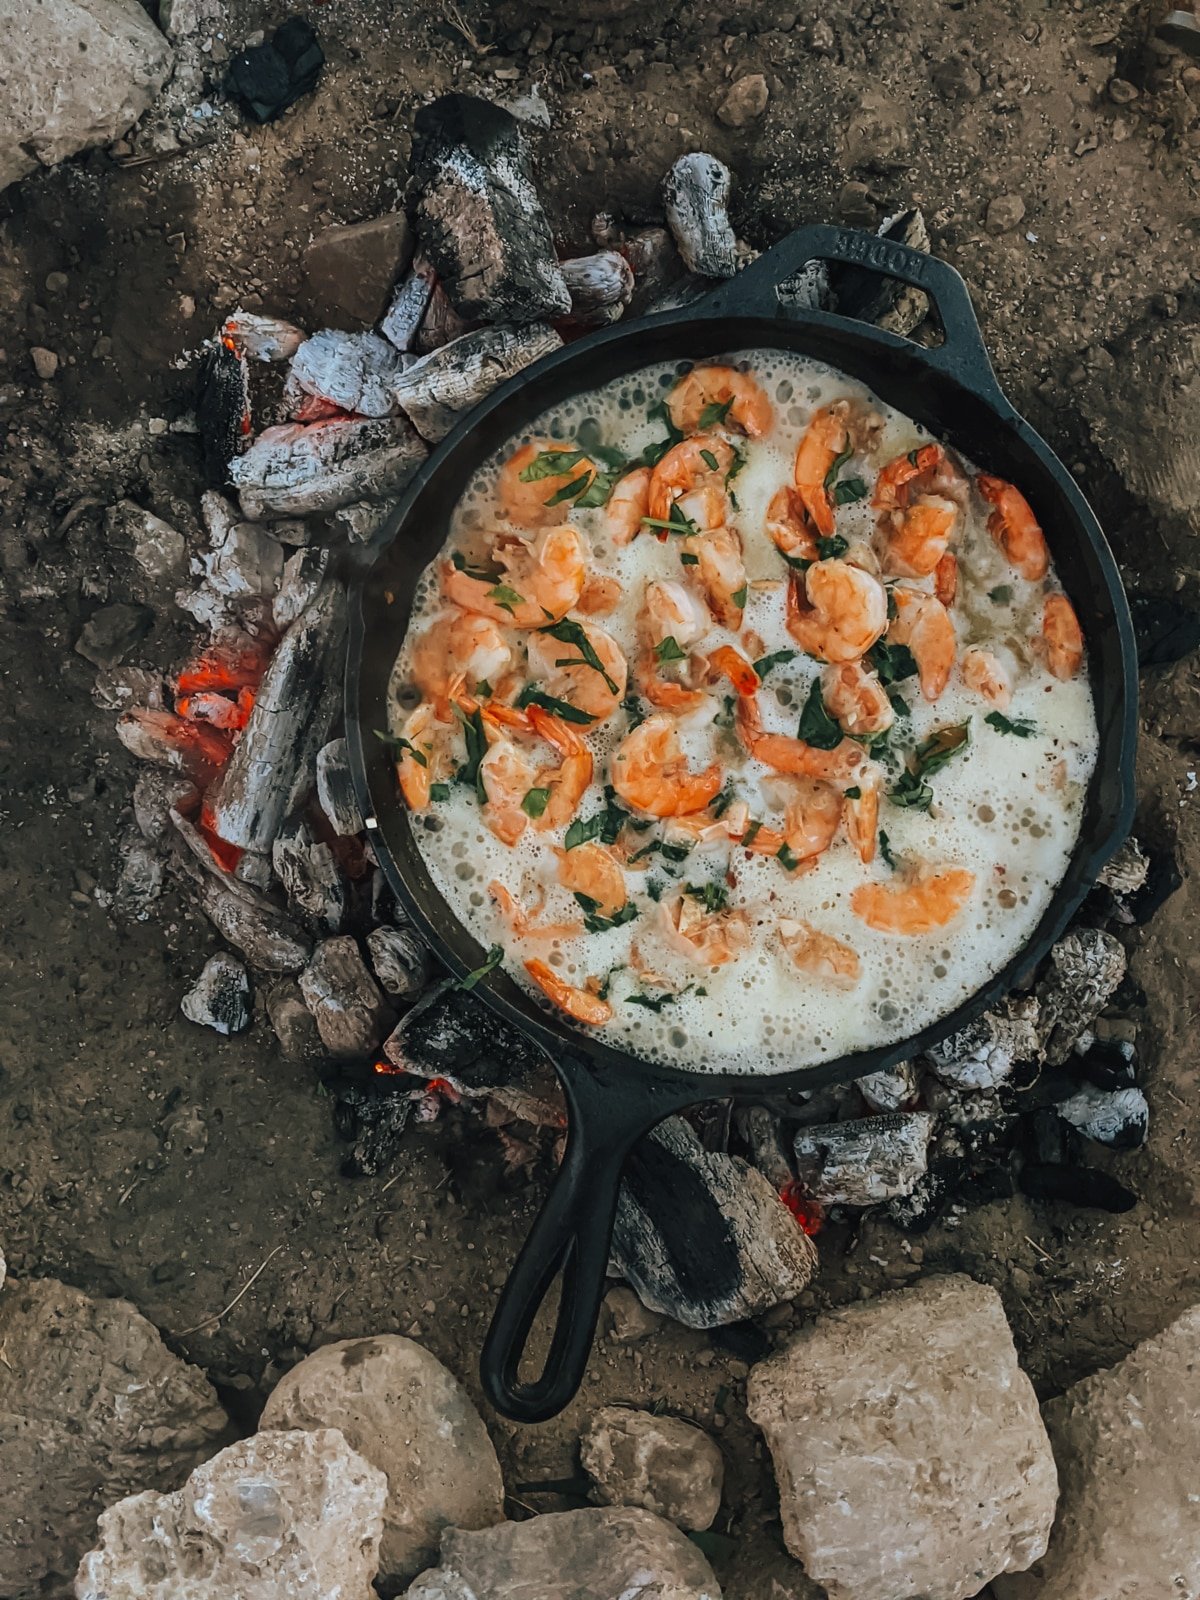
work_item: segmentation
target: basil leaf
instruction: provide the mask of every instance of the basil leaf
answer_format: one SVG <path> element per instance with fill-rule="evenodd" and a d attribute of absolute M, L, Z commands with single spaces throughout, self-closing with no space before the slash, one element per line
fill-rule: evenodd
<path fill-rule="evenodd" d="M 619 474 L 629 470 L 630 463 L 624 452 L 617 448 L 599 443 L 588 442 L 586 446 L 587 452 L 592 459 L 601 461 L 610 470 Z M 584 430 L 581 428 L 579 437 L 583 437 Z"/>
<path fill-rule="evenodd" d="M 878 842 L 880 854 L 886 865 L 893 871 L 897 870 L 897 863 L 890 847 L 890 842 L 886 832 L 882 828 L 878 832 Z"/>
<path fill-rule="evenodd" d="M 895 620 L 899 614 L 892 586 L 886 586 L 887 617 L 889 621 Z"/>
<path fill-rule="evenodd" d="M 567 702 L 544 693 L 531 683 L 522 690 L 515 703 L 517 709 L 523 709 L 533 704 L 566 722 L 578 725 L 590 725 L 596 718 Z"/>
<path fill-rule="evenodd" d="M 659 839 L 654 840 L 630 857 L 630 865 L 657 853 L 661 854 L 665 860 L 678 863 L 686 859 L 693 847 L 689 844 L 672 844 Z"/>
<path fill-rule="evenodd" d="M 486 598 L 494 602 L 511 615 L 515 615 L 514 606 L 524 603 L 524 597 L 509 586 L 504 584 L 498 584 L 489 591 Z"/>
<path fill-rule="evenodd" d="M 699 430 L 702 431 L 724 422 L 734 402 L 735 396 L 731 396 L 728 400 L 721 402 L 712 402 L 705 406 L 701 412 L 699 419 Z"/>
<path fill-rule="evenodd" d="M 443 802 L 450 798 L 451 786 L 447 783 L 433 783 L 430 788 L 430 799 L 436 802 Z"/>
<path fill-rule="evenodd" d="M 471 566 L 458 550 L 451 553 L 451 562 L 455 569 L 478 581 L 491 582 L 496 576 L 496 572 Z"/>
<path fill-rule="evenodd" d="M 637 464 L 654 467 L 667 452 L 683 439 L 684 435 L 674 424 L 665 401 L 659 401 L 648 410 L 647 419 L 651 422 L 660 421 L 667 429 L 667 437 L 663 440 L 653 442 L 645 447 Z"/>
<path fill-rule="evenodd" d="M 734 801 L 736 797 L 736 792 L 730 780 L 722 789 L 711 804 L 713 816 L 719 819 Z"/>
<path fill-rule="evenodd" d="M 673 636 L 667 636 L 658 644 L 654 646 L 654 655 L 659 663 L 665 663 L 679 661 L 687 659 L 687 653 L 678 644 Z"/>
<path fill-rule="evenodd" d="M 713 726 L 732 731 L 735 725 L 735 699 L 732 695 L 723 696 L 723 709 L 713 717 Z"/>
<path fill-rule="evenodd" d="M 680 555 L 680 561 L 682 565 L 689 566 L 695 566 L 699 564 L 699 559 L 697 555 L 691 552 L 683 551 Z"/>
<path fill-rule="evenodd" d="M 748 585 L 744 584 L 738 589 L 732 593 L 731 598 L 734 605 L 740 609 L 745 606 L 748 589 Z"/>
<path fill-rule="evenodd" d="M 732 480 L 739 474 L 746 464 L 747 457 L 745 453 L 734 447 L 733 452 L 733 460 L 725 476 L 725 485 L 728 487 Z M 735 510 L 739 509 L 731 492 L 730 497 Z"/>
<path fill-rule="evenodd" d="M 841 728 L 825 708 L 819 678 L 814 678 L 799 723 L 798 738 L 811 747 L 822 750 L 832 750 L 841 742 L 843 735 Z"/>
<path fill-rule="evenodd" d="M 590 481 L 586 473 L 577 476 L 569 481 L 547 499 L 544 503 L 547 507 L 553 507 L 566 502 L 575 500 L 582 493 Z"/>
<path fill-rule="evenodd" d="M 985 716 L 984 721 L 1002 733 L 1024 738 L 1029 737 L 1037 731 L 1036 723 L 1025 719 L 1010 719 L 999 711 L 993 711 Z"/>
<path fill-rule="evenodd" d="M 996 586 L 988 591 L 988 598 L 995 604 L 1006 604 L 1012 601 L 1013 590 L 1011 585 L 1003 584 Z"/>
<path fill-rule="evenodd" d="M 629 723 L 630 730 L 640 726 L 646 719 L 648 713 L 643 710 L 640 700 L 634 695 L 628 695 L 621 701 L 621 707 L 626 713 Z"/>
<path fill-rule="evenodd" d="M 918 671 L 917 663 L 908 645 L 890 645 L 881 639 L 867 653 L 867 657 L 885 687 L 916 675 Z"/>
<path fill-rule="evenodd" d="M 857 502 L 865 498 L 868 492 L 868 487 L 863 479 L 856 477 L 850 477 L 837 483 L 833 492 L 833 501 L 836 507 Z"/>
<path fill-rule="evenodd" d="M 661 901 L 664 885 L 656 879 L 648 879 L 645 886 L 646 892 L 653 902 L 657 903 Z"/>
<path fill-rule="evenodd" d="M 702 903 L 706 911 L 714 914 L 726 909 L 728 892 L 725 885 L 714 881 L 698 886 L 686 883 L 682 892 Z"/>
<path fill-rule="evenodd" d="M 861 787 L 856 785 L 849 788 L 843 791 L 844 798 L 849 799 L 860 799 L 862 795 Z"/>
<path fill-rule="evenodd" d="M 623 469 L 614 469 L 609 471 L 596 473 L 590 485 L 575 501 L 575 509 L 590 509 L 604 506 L 610 497 L 613 489 L 623 473 Z"/>
<path fill-rule="evenodd" d="M 583 627 L 577 620 L 565 619 L 539 630 L 563 643 L 576 646 L 580 651 L 583 662 L 601 675 L 612 694 L 618 693 L 618 685 L 608 674 L 596 653 Z M 559 664 L 576 664 L 570 661 Z"/>
<path fill-rule="evenodd" d="M 752 819 L 748 825 L 746 830 L 741 839 L 740 842 L 744 848 L 748 848 L 753 841 L 757 836 L 763 825 L 760 819 Z"/>
<path fill-rule="evenodd" d="M 715 472 L 719 470 L 719 463 L 717 458 L 709 449 L 702 448 L 699 453 L 701 458 L 710 469 Z"/>
<path fill-rule="evenodd" d="M 587 460 L 587 452 L 581 449 L 562 448 L 544 451 L 538 454 L 519 474 L 520 481 L 526 483 L 540 481 L 547 478 L 561 476 L 566 473 L 573 467 Z"/>
<path fill-rule="evenodd" d="M 532 819 L 538 819 L 543 815 L 547 807 L 550 796 L 550 788 L 534 787 L 527 792 L 521 803 L 522 810 Z"/>
<path fill-rule="evenodd" d="M 817 537 L 818 560 L 839 559 L 849 548 L 847 540 L 840 535 L 835 535 L 828 538 Z"/>
<path fill-rule="evenodd" d="M 503 946 L 495 944 L 489 948 L 485 962 L 458 981 L 456 987 L 462 990 L 472 990 L 483 978 L 500 965 L 504 956 Z"/>
<path fill-rule="evenodd" d="M 801 859 L 795 855 L 785 841 L 776 853 L 776 857 L 788 872 L 794 871 L 801 865 Z"/>
<path fill-rule="evenodd" d="M 603 932 L 620 927 L 635 919 L 639 914 L 637 907 L 632 901 L 627 901 L 625 905 L 610 918 L 597 914 L 598 902 L 589 896 L 576 892 L 574 897 L 585 913 L 584 922 L 585 930 L 589 932 Z"/>
<path fill-rule="evenodd" d="M 930 785 L 923 780 L 919 774 L 905 770 L 897 784 L 889 791 L 888 798 L 895 806 L 928 811 L 933 799 L 933 791 Z"/>
<path fill-rule="evenodd" d="M 475 687 L 475 694 L 476 698 L 489 698 L 493 695 L 494 691 L 487 679 L 477 681 Z"/>
<path fill-rule="evenodd" d="M 798 652 L 789 648 L 761 657 L 752 664 L 761 682 L 769 671 L 778 665 L 786 665 L 796 658 Z"/>
<path fill-rule="evenodd" d="M 890 688 L 887 691 L 889 701 L 898 717 L 911 718 L 911 709 L 908 703 L 898 691 Z"/>
<path fill-rule="evenodd" d="M 654 518 L 647 516 L 640 519 L 640 526 L 655 528 L 679 535 L 689 536 L 698 534 L 700 530 L 696 524 L 672 506 L 669 520 Z"/>
<path fill-rule="evenodd" d="M 379 730 L 373 730 L 374 736 L 378 739 L 391 751 L 398 755 L 407 751 L 420 766 L 428 767 L 427 756 L 407 739 L 403 737 Z"/>
<path fill-rule="evenodd" d="M 846 448 L 835 457 L 825 476 L 823 486 L 827 492 L 832 492 L 842 466 L 853 456 L 853 447 L 848 444 Z"/>
<path fill-rule="evenodd" d="M 923 777 L 939 771 L 956 755 L 963 751 L 970 743 L 970 720 L 962 724 L 940 728 L 933 731 L 927 739 L 917 745 L 915 752 L 918 773 Z"/>
<path fill-rule="evenodd" d="M 487 803 L 487 795 L 481 773 L 481 762 L 487 752 L 488 744 L 480 711 L 476 709 L 468 714 L 456 705 L 455 710 L 462 724 L 466 745 L 467 760 L 456 771 L 456 781 L 474 787 L 478 803 L 482 806 Z"/>
<path fill-rule="evenodd" d="M 614 789 L 607 785 L 605 790 L 606 802 L 605 809 L 586 821 L 578 818 L 569 825 L 564 838 L 565 849 L 569 850 L 596 839 L 609 847 L 615 843 L 623 825 L 629 818 L 630 814 L 616 802 Z"/>

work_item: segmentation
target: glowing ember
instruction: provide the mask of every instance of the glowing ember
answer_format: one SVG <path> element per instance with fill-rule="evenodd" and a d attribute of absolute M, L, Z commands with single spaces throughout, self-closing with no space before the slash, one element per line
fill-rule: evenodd
<path fill-rule="evenodd" d="M 823 1206 L 809 1196 L 798 1181 L 792 1180 L 780 1189 L 780 1199 L 796 1219 L 803 1232 L 810 1237 L 818 1234 L 823 1227 L 825 1219 L 825 1211 Z"/>
<path fill-rule="evenodd" d="M 244 853 L 241 848 L 223 839 L 217 831 L 210 807 L 206 804 L 202 807 L 197 827 L 198 831 L 208 845 L 213 858 L 221 869 L 227 873 L 233 872 Z"/>
<path fill-rule="evenodd" d="M 144 759 L 162 759 L 152 753 L 156 747 L 177 752 L 179 759 L 176 764 L 200 787 L 207 787 L 228 761 L 233 745 L 230 734 L 203 722 L 193 722 L 170 712 L 135 708 L 123 714 L 118 724 L 118 733 L 124 728 L 130 732 L 123 736 L 123 743 Z"/>
<path fill-rule="evenodd" d="M 255 691 L 248 687 L 240 690 L 235 700 L 215 691 L 206 691 L 178 698 L 174 704 L 177 714 L 194 721 L 203 721 L 223 730 L 239 731 L 246 725 L 255 702 Z"/>
<path fill-rule="evenodd" d="M 406 1076 L 407 1072 L 405 1068 L 386 1060 L 381 1059 L 374 1061 L 373 1070 L 375 1074 L 390 1076 L 395 1075 Z"/>
<path fill-rule="evenodd" d="M 185 665 L 178 675 L 176 687 L 179 695 L 188 695 L 207 690 L 238 690 L 244 688 L 257 688 L 275 649 L 276 640 L 272 637 L 252 638 L 248 635 L 235 633 L 218 637 L 209 647 Z"/>

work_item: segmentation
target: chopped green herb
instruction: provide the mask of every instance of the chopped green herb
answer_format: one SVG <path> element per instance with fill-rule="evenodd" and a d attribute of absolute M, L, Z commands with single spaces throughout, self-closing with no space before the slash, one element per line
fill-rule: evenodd
<path fill-rule="evenodd" d="M 856 785 L 844 790 L 844 798 L 857 800 L 862 797 L 861 787 Z"/>
<path fill-rule="evenodd" d="M 885 830 L 880 829 L 878 833 L 878 842 L 880 854 L 886 865 L 893 871 L 897 870 L 897 862 L 891 850 L 889 838 Z"/>
<path fill-rule="evenodd" d="M 839 534 L 828 538 L 817 538 L 818 558 L 822 560 L 837 559 L 844 555 L 849 548 L 847 540 Z"/>
<path fill-rule="evenodd" d="M 659 839 L 655 839 L 629 858 L 631 865 L 656 853 L 662 855 L 665 860 L 678 863 L 686 859 L 693 847 L 689 844 L 672 844 Z"/>
<path fill-rule="evenodd" d="M 692 992 L 701 995 L 707 994 L 706 989 L 700 986 L 690 984 L 681 990 L 673 993 L 668 992 L 657 996 L 633 995 L 626 997 L 626 1002 L 638 1005 L 655 1012 L 660 1012 L 666 1004 L 671 1003 Z"/>
<path fill-rule="evenodd" d="M 667 636 L 658 644 L 654 646 L 654 655 L 659 663 L 666 663 L 679 661 L 687 659 L 687 652 L 680 647 L 673 636 Z"/>
<path fill-rule="evenodd" d="M 823 486 L 826 491 L 832 493 L 842 466 L 853 456 L 853 447 L 848 444 L 846 448 L 835 457 L 825 476 Z"/>
<path fill-rule="evenodd" d="M 933 791 L 930 785 L 917 773 L 906 770 L 897 783 L 889 792 L 888 798 L 895 806 L 928 811 L 933 799 Z"/>
<path fill-rule="evenodd" d="M 477 698 L 489 698 L 493 695 L 494 691 L 489 681 L 485 679 L 476 681 L 475 690 L 475 694 Z"/>
<path fill-rule="evenodd" d="M 727 694 L 723 699 L 723 709 L 713 717 L 713 725 L 726 730 L 732 730 L 735 725 L 735 697 Z"/>
<path fill-rule="evenodd" d="M 588 485 L 589 479 L 587 473 L 582 473 L 571 479 L 551 495 L 544 503 L 548 507 L 553 507 L 577 499 Z"/>
<path fill-rule="evenodd" d="M 735 493 L 730 489 L 728 498 L 732 509 L 736 512 L 740 511 L 740 504 Z"/>
<path fill-rule="evenodd" d="M 451 555 L 452 564 L 455 569 L 478 581 L 491 582 L 496 576 L 495 572 L 469 565 L 460 552 L 456 550 Z"/>
<path fill-rule="evenodd" d="M 784 649 L 760 658 L 753 663 L 755 671 L 761 683 L 767 673 L 777 666 L 786 665 L 796 658 L 798 652 L 790 649 Z"/>
<path fill-rule="evenodd" d="M 700 454 L 701 458 L 710 469 L 715 472 L 719 470 L 719 463 L 717 457 L 710 451 L 706 449 L 701 449 Z"/>
<path fill-rule="evenodd" d="M 713 801 L 711 809 L 714 817 L 720 818 L 733 802 L 736 797 L 736 792 L 731 781 L 727 783 Z"/>
<path fill-rule="evenodd" d="M 550 797 L 550 789 L 543 787 L 534 787 L 527 792 L 521 803 L 522 810 L 532 819 L 538 819 L 545 813 Z"/>
<path fill-rule="evenodd" d="M 440 782 L 431 784 L 430 791 L 430 798 L 435 802 L 442 802 L 450 798 L 451 787 L 448 783 Z"/>
<path fill-rule="evenodd" d="M 970 742 L 970 720 L 961 724 L 935 729 L 926 740 L 917 745 L 915 755 L 919 775 L 926 776 L 938 771 L 956 755 L 966 748 Z"/>
<path fill-rule="evenodd" d="M 646 516 L 640 519 L 642 526 L 658 528 L 678 535 L 691 536 L 699 533 L 698 525 L 684 514 L 677 503 L 672 503 L 666 520 Z"/>
<path fill-rule="evenodd" d="M 833 501 L 836 506 L 840 506 L 857 502 L 865 498 L 868 492 L 868 487 L 864 480 L 858 477 L 850 477 L 837 483 L 833 492 Z"/>
<path fill-rule="evenodd" d="M 887 617 L 889 621 L 895 620 L 898 615 L 898 609 L 894 594 L 894 590 L 892 586 L 886 587 Z"/>
<path fill-rule="evenodd" d="M 374 736 L 382 742 L 386 747 L 397 755 L 407 751 L 420 766 L 427 767 L 428 763 L 426 755 L 406 738 L 388 733 L 380 730 L 373 730 Z"/>
<path fill-rule="evenodd" d="M 659 401 L 648 410 L 648 422 L 660 421 L 667 429 L 667 437 L 663 440 L 653 442 L 644 448 L 637 464 L 654 467 L 670 449 L 684 438 L 683 433 L 675 426 L 665 401 Z"/>
<path fill-rule="evenodd" d="M 907 458 L 910 464 L 916 467 L 920 465 L 919 456 L 921 447 L 915 447 L 907 453 Z"/>
<path fill-rule="evenodd" d="M 582 661 L 600 674 L 611 692 L 615 694 L 619 692 L 617 683 L 610 677 L 596 653 L 583 626 L 577 621 L 565 618 L 540 630 L 562 643 L 576 646 L 580 650 Z M 556 661 L 555 665 L 569 665 L 578 664 L 577 660 L 568 659 L 564 661 Z"/>
<path fill-rule="evenodd" d="M 776 857 L 788 872 L 793 872 L 801 865 L 801 859 L 793 853 L 785 841 L 776 853 Z"/>
<path fill-rule="evenodd" d="M 623 467 L 596 473 L 588 487 L 575 501 L 576 509 L 589 509 L 605 506 L 616 484 L 624 473 Z"/>
<path fill-rule="evenodd" d="M 656 903 L 660 902 L 664 886 L 658 879 L 648 879 L 645 886 L 647 894 Z"/>
<path fill-rule="evenodd" d="M 622 926 L 635 919 L 639 914 L 636 905 L 629 901 L 611 917 L 602 916 L 597 912 L 600 902 L 582 892 L 575 892 L 574 897 L 585 913 L 584 925 L 587 932 L 603 932 Z"/>
<path fill-rule="evenodd" d="M 588 455 L 594 460 L 599 460 L 610 470 L 623 472 L 629 468 L 630 464 L 624 452 L 618 448 L 584 438 L 584 433 L 594 431 L 581 427 L 579 437 L 585 445 Z"/>
<path fill-rule="evenodd" d="M 683 551 L 680 555 L 680 561 L 682 565 L 689 566 L 695 566 L 699 564 L 699 559 L 697 555 L 691 552 Z"/>
<path fill-rule="evenodd" d="M 819 679 L 814 678 L 799 722 L 798 735 L 799 739 L 814 748 L 822 750 L 832 750 L 841 742 L 843 735 L 841 729 L 825 708 Z"/>
<path fill-rule="evenodd" d="M 734 591 L 731 597 L 733 604 L 740 609 L 745 606 L 748 589 L 747 585 L 743 584 L 738 590 Z"/>
<path fill-rule="evenodd" d="M 640 701 L 636 695 L 627 695 L 621 702 L 621 709 L 625 711 L 631 731 L 646 720 L 647 713 L 643 709 Z"/>
<path fill-rule="evenodd" d="M 612 982 L 616 974 L 623 970 L 625 964 L 621 963 L 611 967 L 597 990 L 597 994 L 600 999 L 605 1000 L 609 998 Z"/>
<path fill-rule="evenodd" d="M 734 402 L 735 397 L 731 395 L 729 399 L 723 402 L 712 402 L 705 406 L 701 412 L 699 419 L 699 429 L 704 430 L 724 422 Z"/>
<path fill-rule="evenodd" d="M 477 800 L 481 806 L 487 804 L 487 795 L 481 772 L 481 763 L 489 747 L 480 712 L 477 708 L 469 713 L 456 706 L 455 710 L 462 723 L 466 745 L 467 760 L 458 768 L 455 776 L 457 781 L 474 788 Z"/>
<path fill-rule="evenodd" d="M 884 687 L 902 681 L 917 674 L 918 670 L 915 658 L 907 645 L 890 645 L 881 639 L 867 653 L 868 659 L 875 669 Z"/>
<path fill-rule="evenodd" d="M 1037 731 L 1036 724 L 1026 719 L 1010 719 L 998 710 L 985 715 L 984 721 L 1001 733 L 1024 738 L 1029 737 Z"/>
<path fill-rule="evenodd" d="M 504 956 L 503 946 L 495 944 L 489 948 L 485 962 L 479 967 L 470 972 L 457 982 L 457 988 L 464 990 L 472 990 L 482 979 L 499 966 Z"/>
<path fill-rule="evenodd" d="M 716 882 L 710 882 L 697 886 L 687 882 L 684 886 L 684 893 L 702 903 L 707 912 L 716 913 L 726 909 L 728 892 L 724 884 Z"/>
<path fill-rule="evenodd" d="M 760 819 L 752 819 L 748 825 L 746 830 L 740 842 L 744 848 L 748 848 L 757 836 L 763 825 Z"/>
<path fill-rule="evenodd" d="M 1013 598 L 1013 588 L 1009 585 L 1004 584 L 996 586 L 988 591 L 988 598 L 995 604 L 1008 604 Z"/>
<path fill-rule="evenodd" d="M 623 825 L 629 818 L 629 813 L 615 801 L 615 792 L 607 785 L 605 791 L 606 807 L 588 820 L 577 819 L 570 824 L 564 838 L 565 849 L 569 850 L 596 839 L 609 847 L 615 843 Z"/>
<path fill-rule="evenodd" d="M 573 467 L 587 460 L 587 452 L 581 449 L 562 448 L 540 452 L 519 474 L 520 481 L 528 483 L 563 475 Z"/>
<path fill-rule="evenodd" d="M 788 566 L 801 572 L 807 572 L 813 563 L 813 559 L 793 556 L 781 551 Z"/>
<path fill-rule="evenodd" d="M 890 688 L 887 691 L 889 701 L 898 717 L 911 718 L 911 709 L 908 703 L 897 690 Z"/>
<path fill-rule="evenodd" d="M 486 597 L 511 614 L 515 616 L 515 606 L 524 603 L 524 597 L 509 586 L 504 584 L 498 584 L 488 592 Z"/>
<path fill-rule="evenodd" d="M 741 472 L 745 465 L 747 458 L 746 454 L 737 448 L 733 446 L 733 460 L 725 476 L 726 487 Z M 737 509 L 736 502 L 733 509 Z"/>
<path fill-rule="evenodd" d="M 517 709 L 523 709 L 533 704 L 566 722 L 579 725 L 588 725 L 594 722 L 596 718 L 567 702 L 544 693 L 531 683 L 523 689 L 515 702 Z"/>

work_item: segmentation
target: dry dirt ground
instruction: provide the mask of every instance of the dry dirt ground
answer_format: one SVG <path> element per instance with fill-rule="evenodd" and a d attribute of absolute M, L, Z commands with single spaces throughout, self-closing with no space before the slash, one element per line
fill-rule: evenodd
<path fill-rule="evenodd" d="M 349 1181 L 311 1070 L 281 1060 L 264 1018 L 243 1038 L 225 1041 L 181 1019 L 178 998 L 217 943 L 210 926 L 172 897 L 148 923 L 117 927 L 92 892 L 114 881 L 114 844 L 135 774 L 72 644 L 90 611 L 123 593 L 103 546 L 102 507 L 123 493 L 178 519 L 197 498 L 195 442 L 146 425 L 188 409 L 193 375 L 182 360 L 233 303 L 290 311 L 301 249 L 315 227 L 392 208 L 403 190 L 412 114 L 424 98 L 452 87 L 506 94 L 542 85 L 554 125 L 534 139 L 547 206 L 565 247 L 586 247 L 588 217 L 601 206 L 637 221 L 655 216 L 658 177 L 680 152 L 707 147 L 734 168 L 739 232 L 761 247 L 801 220 L 840 218 L 866 225 L 912 201 L 929 217 L 934 247 L 966 275 L 1004 387 L 1088 486 L 1133 587 L 1200 601 L 1200 560 L 1185 497 L 1146 493 L 1138 462 L 1179 449 L 1184 483 L 1197 470 L 1188 431 L 1199 305 L 1200 69 L 1149 48 L 1145 6 L 1025 0 L 832 0 L 820 8 L 763 0 L 488 6 L 331 0 L 310 8 L 330 59 L 319 89 L 273 127 L 248 128 L 199 150 L 131 166 L 100 152 L 8 191 L 0 201 L 0 371 L 7 604 L 0 642 L 0 1237 L 16 1274 L 59 1276 L 91 1292 L 127 1296 L 212 1378 L 247 1427 L 279 1373 L 317 1343 L 391 1328 L 417 1335 L 476 1390 L 475 1358 L 500 1282 L 543 1191 L 544 1176 L 505 1178 L 497 1152 L 453 1118 L 413 1134 L 395 1173 Z M 944 1268 L 963 1269 L 999 1289 L 1024 1361 L 1043 1395 L 1116 1358 L 1200 1295 L 1194 987 L 1197 974 L 1196 674 L 1186 663 L 1150 680 L 1139 768 L 1142 836 L 1176 847 L 1186 886 L 1132 942 L 1152 1134 L 1145 1150 L 1108 1163 L 1143 1199 L 1120 1218 L 1012 1199 L 950 1220 L 911 1245 L 883 1222 L 826 1232 L 819 1278 L 795 1316 Z M 706 1336 L 671 1327 L 637 1346 L 600 1342 L 580 1398 L 551 1425 L 523 1430 L 489 1415 L 516 1511 L 571 1506 L 580 1420 L 602 1401 L 658 1402 L 719 1432 L 730 1465 L 719 1572 L 734 1600 L 804 1594 L 799 1570 L 782 1558 L 764 1450 L 743 1415 L 744 1364 Z M 763 120 L 736 132 L 715 119 L 730 78 L 762 71 L 772 94 Z M 228 45 L 287 14 L 281 5 L 235 0 Z M 163 615 L 141 654 L 161 664 L 184 650 L 187 630 Z M 989 200 L 1019 195 L 1025 217 L 999 235 L 984 225 Z M 34 377 L 29 348 L 52 347 L 61 363 L 53 381 Z M 253 1272 L 260 1275 L 219 1324 L 188 1332 L 233 1300 Z"/>

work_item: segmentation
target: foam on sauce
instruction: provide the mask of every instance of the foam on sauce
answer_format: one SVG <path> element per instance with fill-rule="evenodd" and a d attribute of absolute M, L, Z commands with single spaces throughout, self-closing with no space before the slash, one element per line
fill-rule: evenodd
<path fill-rule="evenodd" d="M 897 936 L 871 930 L 850 910 L 850 893 L 863 881 L 895 881 L 882 856 L 866 867 L 841 833 L 812 870 L 790 878 L 775 858 L 751 856 L 728 840 L 698 846 L 679 864 L 654 853 L 625 873 L 638 918 L 623 926 L 562 941 L 516 938 L 486 888 L 498 878 L 525 904 L 545 893 L 544 921 L 579 919 L 579 907 L 554 876 L 561 833 L 529 830 L 512 849 L 489 832 L 470 787 L 452 784 L 448 798 L 411 817 L 422 856 L 451 910 L 484 946 L 501 943 L 508 972 L 541 1000 L 522 963 L 539 957 L 575 986 L 606 974 L 613 1019 L 591 1033 L 646 1058 L 693 1070 L 778 1073 L 905 1039 L 970 997 L 1029 939 L 1069 862 L 1097 749 L 1094 708 L 1085 670 L 1066 682 L 1051 678 L 1030 649 L 1054 574 L 1035 584 L 1018 577 L 986 530 L 986 505 L 975 495 L 954 547 L 959 563 L 959 592 L 953 611 L 960 653 L 970 643 L 1005 648 L 1019 665 L 1007 718 L 1035 723 L 1031 737 L 1006 736 L 983 721 L 991 708 L 955 674 L 936 705 L 924 701 L 913 679 L 901 686 L 912 713 L 891 740 L 901 752 L 940 728 L 970 720 L 971 744 L 931 779 L 936 799 L 929 813 L 881 802 L 880 822 L 896 860 L 964 866 L 976 875 L 970 899 L 952 923 L 924 936 Z M 783 561 L 763 529 L 767 504 L 780 484 L 791 482 L 795 447 L 815 409 L 848 395 L 866 399 L 886 420 L 871 461 L 853 460 L 843 471 L 873 478 L 880 465 L 930 437 L 919 426 L 834 370 L 790 353 L 757 349 L 723 358 L 754 373 L 775 407 L 775 428 L 765 440 L 735 439 L 747 459 L 734 484 L 749 582 L 781 579 Z M 532 434 L 616 447 L 632 458 L 665 431 L 646 415 L 687 366 L 672 364 L 648 368 L 550 411 L 479 471 L 459 503 L 440 561 L 455 548 L 472 560 L 485 556 L 496 518 L 491 489 L 500 462 Z M 666 942 L 651 887 L 668 900 L 685 884 L 723 883 L 730 869 L 737 880 L 728 902 L 750 912 L 755 942 L 739 960 L 715 969 L 698 965 Z M 562 508 L 592 545 L 594 571 L 618 576 L 623 597 L 615 613 L 595 619 L 634 661 L 640 598 L 649 578 L 682 579 L 677 540 L 643 536 L 618 549 L 606 537 L 604 511 Z M 694 768 L 720 758 L 756 817 L 779 824 L 781 783 L 712 721 L 724 701 L 720 685 L 706 708 L 680 722 L 683 745 Z M 863 965 L 859 982 L 847 991 L 797 971 L 781 947 L 777 926 L 782 917 L 798 918 L 853 945 Z M 772 670 L 758 694 L 765 727 L 791 735 L 820 663 L 800 654 Z M 412 638 L 444 610 L 434 564 L 422 580 L 391 687 L 392 727 L 397 732 L 415 701 L 408 673 Z M 743 624 L 764 640 L 764 653 L 797 649 L 784 624 L 784 590 L 749 590 Z M 603 808 L 608 757 L 630 727 L 620 710 L 589 737 L 597 777 L 576 815 L 587 819 Z M 665 992 L 639 984 L 625 965 L 634 939 L 642 962 L 680 991 L 653 1011 L 630 998 Z M 876 518 L 868 498 L 836 510 L 838 534 L 871 538 Z M 739 638 L 714 625 L 702 643 L 706 651 Z M 656 822 L 634 838 L 632 850 L 664 834 Z M 895 758 L 885 772 L 888 787 L 901 770 Z"/>

